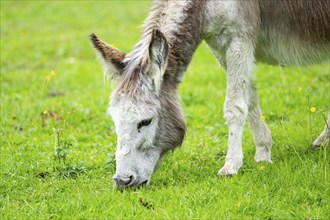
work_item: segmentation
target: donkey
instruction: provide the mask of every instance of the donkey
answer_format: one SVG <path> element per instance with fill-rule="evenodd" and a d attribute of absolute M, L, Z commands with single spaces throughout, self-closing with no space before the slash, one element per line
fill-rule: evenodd
<path fill-rule="evenodd" d="M 223 176 L 236 174 L 243 164 L 242 139 L 244 125 L 247 119 L 252 130 L 256 147 L 255 162 L 266 161 L 272 163 L 271 156 L 272 140 L 270 131 L 265 122 L 260 119 L 262 115 L 252 78 L 255 58 L 268 63 L 279 63 L 283 65 L 299 65 L 325 61 L 329 62 L 330 48 L 330 0 L 295 0 L 291 1 L 263 0 L 234 1 L 196 0 L 177 1 L 171 0 L 155 0 L 144 25 L 144 32 L 132 51 L 126 54 L 102 41 L 94 33 L 89 36 L 103 65 L 105 73 L 118 83 L 111 96 L 108 112 L 114 120 L 117 137 L 116 164 L 116 173 L 113 178 L 118 188 L 135 187 L 150 183 L 151 175 L 155 172 L 166 152 L 180 146 L 185 135 L 185 120 L 181 109 L 177 90 L 184 73 L 201 41 L 205 41 L 227 74 L 226 80 L 227 84 L 224 108 L 224 116 L 229 130 L 228 149 L 224 165 L 217 174 Z M 322 134 L 314 142 L 314 146 L 327 145 L 330 134 L 329 130 L 330 116 Z"/>

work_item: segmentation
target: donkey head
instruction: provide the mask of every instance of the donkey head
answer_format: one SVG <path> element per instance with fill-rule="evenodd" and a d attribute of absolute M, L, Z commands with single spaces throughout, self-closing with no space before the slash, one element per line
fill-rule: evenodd
<path fill-rule="evenodd" d="M 175 89 L 164 91 L 163 76 L 166 70 L 168 55 L 168 44 L 166 39 L 160 31 L 154 30 L 152 33 L 145 52 L 135 51 L 127 55 L 97 38 L 93 33 L 90 38 L 103 65 L 105 73 L 113 78 L 118 84 L 117 88 L 112 92 L 110 99 L 110 105 L 108 112 L 111 116 L 115 124 L 117 139 L 116 162 L 116 173 L 113 178 L 118 188 L 131 187 L 137 187 L 144 184 L 149 184 L 151 176 L 157 169 L 165 152 L 181 144 L 185 130 L 185 126 Z"/>

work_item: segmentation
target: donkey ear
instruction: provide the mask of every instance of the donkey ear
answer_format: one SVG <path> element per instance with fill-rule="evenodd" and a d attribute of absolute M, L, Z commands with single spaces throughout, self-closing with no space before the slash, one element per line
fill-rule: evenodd
<path fill-rule="evenodd" d="M 121 75 L 122 71 L 124 68 L 123 60 L 126 54 L 122 52 L 116 48 L 109 45 L 103 41 L 98 38 L 93 32 L 91 35 L 90 33 L 90 39 L 93 45 L 97 52 L 97 54 L 103 65 L 104 71 L 106 75 L 110 75 L 115 76 Z"/>
<path fill-rule="evenodd" d="M 161 31 L 156 29 L 157 30 L 153 30 L 151 42 L 149 46 L 150 68 L 148 72 L 148 76 L 156 92 L 160 91 L 160 87 L 166 67 L 167 63 L 168 55 L 168 43 L 165 37 L 162 33 Z"/>

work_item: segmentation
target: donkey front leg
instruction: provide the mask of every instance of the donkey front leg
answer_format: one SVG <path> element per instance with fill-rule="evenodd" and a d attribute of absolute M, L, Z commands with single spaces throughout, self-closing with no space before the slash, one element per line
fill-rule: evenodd
<path fill-rule="evenodd" d="M 254 63 L 253 48 L 253 43 L 243 38 L 237 38 L 232 40 L 229 47 L 226 52 L 226 59 L 227 85 L 226 98 L 224 108 L 224 114 L 229 131 L 228 144 L 228 149 L 224 166 L 219 170 L 218 175 L 222 176 L 236 174 L 242 165 L 243 163 L 242 140 L 244 126 L 248 113 L 250 91 L 252 86 L 251 79 L 252 71 Z"/>

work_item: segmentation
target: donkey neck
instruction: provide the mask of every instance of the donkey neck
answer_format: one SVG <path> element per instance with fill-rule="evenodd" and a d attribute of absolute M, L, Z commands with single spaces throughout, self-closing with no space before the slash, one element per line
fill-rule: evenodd
<path fill-rule="evenodd" d="M 148 47 L 151 37 L 152 30 L 159 29 L 164 35 L 166 37 L 169 44 L 169 54 L 167 67 L 163 79 L 163 83 L 171 82 L 177 84 L 181 82 L 181 79 L 191 60 L 193 55 L 202 39 L 202 28 L 204 20 L 204 11 L 205 4 L 204 0 L 199 1 L 154 1 L 153 5 L 148 17 L 145 22 L 143 35 L 133 51 L 128 57 L 128 60 L 135 60 L 135 58 L 133 57 L 146 57 L 141 54 L 148 52 Z M 142 58 L 142 65 L 147 61 Z M 141 62 L 141 61 L 136 60 L 137 62 Z"/>
<path fill-rule="evenodd" d="M 202 30 L 204 14 L 204 6 L 203 1 L 195 1 L 193 2 L 183 3 L 183 5 L 178 5 L 182 7 L 181 8 L 173 4 L 168 8 L 168 15 L 163 13 L 164 20 L 160 24 L 160 29 L 164 34 L 168 41 L 169 45 L 169 55 L 167 68 L 164 75 L 164 81 L 170 81 L 180 83 L 184 73 L 186 70 L 190 62 L 195 51 L 202 40 L 203 35 Z M 176 7 L 179 11 L 177 14 L 182 14 L 177 16 L 171 7 Z"/>

